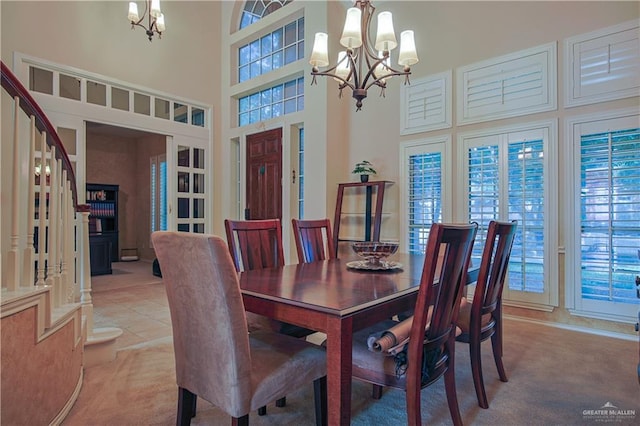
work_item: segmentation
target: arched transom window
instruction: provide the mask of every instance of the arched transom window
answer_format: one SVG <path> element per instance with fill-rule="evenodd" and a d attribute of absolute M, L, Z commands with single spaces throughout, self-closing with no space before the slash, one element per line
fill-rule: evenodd
<path fill-rule="evenodd" d="M 277 10 L 291 2 L 293 0 L 251 0 L 246 2 L 242 14 L 240 25 L 240 29 L 244 28 L 258 21 L 262 18 Z"/>

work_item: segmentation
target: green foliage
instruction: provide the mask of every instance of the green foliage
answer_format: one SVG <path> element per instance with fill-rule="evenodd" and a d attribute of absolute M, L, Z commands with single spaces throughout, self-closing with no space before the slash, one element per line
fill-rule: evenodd
<path fill-rule="evenodd" d="M 373 167 L 372 163 L 366 160 L 357 163 L 356 164 L 352 172 L 354 174 L 369 174 L 367 175 L 377 174 L 377 172 Z"/>

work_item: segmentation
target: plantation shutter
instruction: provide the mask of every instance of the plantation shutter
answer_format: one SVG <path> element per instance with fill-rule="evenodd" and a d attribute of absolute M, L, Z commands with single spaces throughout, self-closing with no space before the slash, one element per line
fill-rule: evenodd
<path fill-rule="evenodd" d="M 408 201 L 409 253 L 425 253 L 429 230 L 432 223 L 442 221 L 443 214 L 442 209 L 442 154 L 437 152 L 410 155 L 408 159 Z"/>
<path fill-rule="evenodd" d="M 581 272 L 581 289 L 582 299 L 638 304 L 640 300 L 636 298 L 634 286 L 635 276 L 640 274 L 640 128 L 582 135 L 580 142 L 580 196 L 581 236 L 580 240 Z"/>

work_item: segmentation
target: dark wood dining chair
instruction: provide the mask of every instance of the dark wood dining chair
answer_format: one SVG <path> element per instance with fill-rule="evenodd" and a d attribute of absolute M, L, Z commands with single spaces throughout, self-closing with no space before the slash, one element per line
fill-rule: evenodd
<path fill-rule="evenodd" d="M 326 376 L 326 353 L 315 345 L 300 339 L 269 331 L 248 333 L 238 275 L 224 239 L 211 235 L 161 231 L 152 233 L 154 248 L 162 268 L 163 280 L 167 295 L 172 324 L 178 394 L 177 425 L 189 425 L 195 414 L 196 398 L 201 397 L 232 416 L 232 425 L 249 425 L 249 411 L 257 409 L 295 389 L 312 382 L 314 386 L 317 425 L 327 425 Z"/>
<path fill-rule="evenodd" d="M 421 390 L 444 376 L 446 394 L 450 413 L 455 425 L 462 424 L 456 393 L 454 364 L 456 324 L 460 300 L 465 283 L 473 244 L 478 224 L 453 225 L 455 224 L 432 224 L 429 234 L 420 285 L 411 325 L 408 344 L 395 357 L 369 350 L 367 343 L 368 337 L 378 335 L 398 324 L 392 320 L 384 321 L 354 334 L 353 343 L 353 377 L 380 386 L 405 390 L 408 425 L 422 425 L 420 401 Z"/>
<path fill-rule="evenodd" d="M 278 267 L 285 265 L 282 237 L 281 223 L 279 219 L 251 220 L 233 220 L 225 219 L 225 226 L 228 248 L 237 271 Z M 275 320 L 249 312 L 246 315 L 250 331 L 258 329 L 269 329 L 292 337 L 302 338 L 314 333 L 316 331 L 295 325 Z M 286 407 L 286 397 L 276 400 L 276 407 Z M 258 411 L 259 415 L 266 415 L 266 407 L 261 407 Z"/>
<path fill-rule="evenodd" d="M 491 338 L 494 361 L 501 381 L 506 383 L 508 379 L 502 361 L 503 346 L 502 341 L 502 294 L 512 247 L 515 237 L 517 221 L 506 222 L 490 221 L 488 228 L 472 304 L 464 296 L 461 300 L 460 310 L 456 324 L 463 331 L 456 339 L 469 344 L 472 374 L 479 407 L 488 408 L 488 402 L 484 385 L 481 361 L 481 342 Z"/>
<path fill-rule="evenodd" d="M 298 259 L 300 263 L 308 263 L 328 259 L 332 259 L 336 258 L 336 251 L 333 241 L 333 236 L 329 219 L 307 220 L 294 219 L 292 221 L 293 233 L 295 241 Z"/>
<path fill-rule="evenodd" d="M 281 224 L 279 219 L 253 220 L 233 220 L 225 219 L 225 225 L 228 247 L 237 271 L 276 267 L 285 265 L 282 238 Z"/>

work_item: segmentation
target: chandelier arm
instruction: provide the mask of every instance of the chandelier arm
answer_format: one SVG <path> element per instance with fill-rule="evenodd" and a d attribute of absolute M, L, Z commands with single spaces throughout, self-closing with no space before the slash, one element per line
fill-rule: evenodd
<path fill-rule="evenodd" d="M 144 29 L 149 41 L 152 41 L 153 35 L 157 33 L 160 39 L 162 32 L 158 30 L 157 23 L 157 18 L 151 16 L 150 9 L 150 0 L 144 0 L 145 9 L 141 17 L 136 21 L 130 21 L 132 30 L 136 25 Z M 148 18 L 148 26 L 142 23 L 147 16 Z"/>
<path fill-rule="evenodd" d="M 347 75 L 346 79 L 332 72 L 337 68 L 337 65 L 325 71 L 312 71 L 311 74 L 314 78 L 317 76 L 323 76 L 336 78 L 342 82 L 339 86 L 341 90 L 346 87 L 349 87 L 352 91 L 356 88 L 353 84 L 348 81 L 350 79 L 352 72 Z"/>
<path fill-rule="evenodd" d="M 135 21 L 131 21 L 132 27 L 133 29 L 134 25 L 142 27 L 145 31 L 148 31 L 148 29 L 142 22 L 145 18 L 147 16 L 147 12 L 149 7 L 149 4 L 147 0 L 144 1 L 145 9 L 143 13 L 137 22 Z M 149 16 L 150 18 L 150 13 Z"/>
<path fill-rule="evenodd" d="M 410 70 L 400 71 L 394 69 L 389 67 L 386 67 L 390 72 L 379 77 L 373 76 L 374 80 L 364 87 L 365 90 L 370 88 L 371 86 L 376 85 L 386 88 L 386 83 L 380 84 L 380 81 L 394 76 L 406 76 L 406 80 L 405 84 L 409 82 L 409 75 L 411 74 Z"/>

